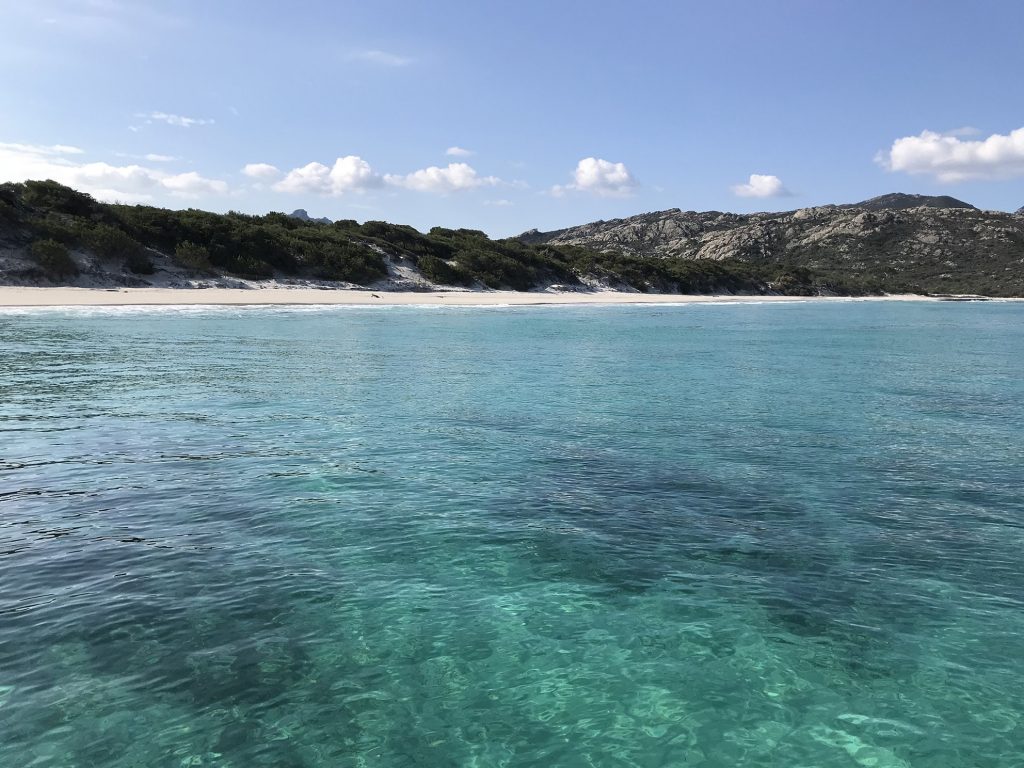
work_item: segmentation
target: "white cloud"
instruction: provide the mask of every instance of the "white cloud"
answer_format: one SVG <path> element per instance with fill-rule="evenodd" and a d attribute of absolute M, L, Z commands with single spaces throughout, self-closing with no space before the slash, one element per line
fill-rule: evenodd
<path fill-rule="evenodd" d="M 981 130 L 972 126 L 965 126 L 957 128 L 945 132 L 945 135 L 957 137 L 968 137 L 980 135 L 982 132 Z"/>
<path fill-rule="evenodd" d="M 60 148 L 18 144 L 0 144 L 0 181 L 15 181 L 51 179 L 93 195 L 100 199 L 136 202 L 153 199 L 154 195 L 168 194 L 178 197 L 227 194 L 228 186 L 224 181 L 206 178 L 197 173 L 171 174 L 161 170 L 136 164 L 118 166 L 103 162 L 83 162 L 69 159 L 68 155 L 83 154 L 78 148 L 56 145 Z"/>
<path fill-rule="evenodd" d="M 383 180 L 364 159 L 354 155 L 337 158 L 332 168 L 318 162 L 313 162 L 289 172 L 286 177 L 274 185 L 274 190 L 292 193 L 311 193 L 338 196 L 350 191 L 359 191 L 380 186 Z"/>
<path fill-rule="evenodd" d="M 252 163 L 244 165 L 242 173 L 248 177 L 260 180 L 268 180 L 276 178 L 281 174 L 280 170 L 274 165 L 263 163 Z"/>
<path fill-rule="evenodd" d="M 990 180 L 1024 176 L 1024 127 L 1011 131 L 1008 135 L 994 134 L 983 140 L 964 140 L 957 136 L 924 130 L 920 135 L 897 138 L 888 151 L 879 153 L 875 160 L 888 170 L 912 174 L 931 175 L 941 182 L 956 182 L 979 179 Z"/>
<path fill-rule="evenodd" d="M 446 155 L 457 157 L 466 157 L 474 155 L 475 151 L 456 146 L 451 146 L 446 151 Z"/>
<path fill-rule="evenodd" d="M 138 194 L 150 192 L 159 188 L 160 184 L 159 173 L 138 165 L 116 166 L 103 162 L 95 162 L 69 168 L 59 168 L 56 180 L 87 192 L 93 189 L 108 190 L 121 190 L 128 193 Z"/>
<path fill-rule="evenodd" d="M 625 197 L 631 195 L 638 184 L 624 163 L 614 163 L 600 158 L 588 157 L 579 161 L 575 170 L 573 183 L 566 185 L 557 185 L 550 190 L 552 195 L 561 196 L 570 190 L 588 193 L 603 197 Z"/>
<path fill-rule="evenodd" d="M 363 159 L 355 155 L 337 158 L 332 168 L 316 161 L 291 170 L 272 187 L 278 192 L 339 196 L 352 191 L 359 192 L 387 185 L 417 191 L 443 194 L 478 188 L 495 186 L 503 182 L 495 176 L 479 176 L 476 170 L 466 163 L 452 163 L 445 167 L 432 166 L 406 174 L 379 174 Z M 245 166 L 243 173 L 253 178 L 268 179 L 280 172 L 272 165 L 259 163 Z"/>
<path fill-rule="evenodd" d="M 349 59 L 389 67 L 401 67 L 406 66 L 412 63 L 413 59 L 384 51 L 380 50 L 365 50 L 353 52 L 349 55 Z"/>
<path fill-rule="evenodd" d="M 193 126 L 197 126 L 214 124 L 215 120 L 204 118 L 195 118 L 162 112 L 155 111 L 148 113 L 136 114 L 136 117 L 144 118 L 147 123 L 161 122 L 172 126 L 188 128 Z"/>
<path fill-rule="evenodd" d="M 501 180 L 494 176 L 482 177 L 478 176 L 476 170 L 466 163 L 452 163 L 444 168 L 434 166 L 412 172 L 406 175 L 387 175 L 384 180 L 389 184 L 412 190 L 444 194 L 487 186 L 496 186 Z"/>
<path fill-rule="evenodd" d="M 65 145 L 34 145 L 18 143 L 6 143 L 0 142 L 0 150 L 44 156 L 65 155 L 71 154 L 72 155 L 83 154 L 85 151 L 77 147 Z"/>
<path fill-rule="evenodd" d="M 161 185 L 182 197 L 194 197 L 211 194 L 221 195 L 228 193 L 228 185 L 223 180 L 206 179 L 196 172 L 189 172 L 162 178 Z"/>
<path fill-rule="evenodd" d="M 162 163 L 173 162 L 179 158 L 172 156 L 154 153 L 148 153 L 142 155 L 118 152 L 113 153 L 118 157 L 127 159 L 146 160 L 150 162 L 157 162 Z"/>
<path fill-rule="evenodd" d="M 751 174 L 747 183 L 733 186 L 732 190 L 737 196 L 744 197 L 766 198 L 773 197 L 784 197 L 790 194 L 779 177 L 774 175 Z"/>
<path fill-rule="evenodd" d="M 482 204 L 486 206 L 501 207 L 507 207 L 515 205 L 513 202 L 507 199 L 496 199 L 494 200 L 485 200 Z"/>

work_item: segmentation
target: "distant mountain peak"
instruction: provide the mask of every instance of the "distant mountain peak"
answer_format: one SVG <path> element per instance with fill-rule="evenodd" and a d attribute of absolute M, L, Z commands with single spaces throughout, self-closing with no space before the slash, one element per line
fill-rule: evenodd
<path fill-rule="evenodd" d="M 308 213 L 305 209 L 300 208 L 293 211 L 290 215 L 290 217 L 309 222 L 309 221 L 329 224 L 333 221 L 326 217 L 314 218 L 310 217 Z"/>
<path fill-rule="evenodd" d="M 923 207 L 930 208 L 959 208 L 977 210 L 973 205 L 949 196 L 936 196 L 902 193 L 890 193 L 868 199 L 857 203 L 840 206 L 846 208 L 859 208 L 869 210 L 900 210 Z"/>

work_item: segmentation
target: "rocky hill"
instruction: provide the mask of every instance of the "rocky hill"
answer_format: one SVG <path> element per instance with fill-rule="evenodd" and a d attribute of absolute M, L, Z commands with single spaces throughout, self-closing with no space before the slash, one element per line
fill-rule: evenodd
<path fill-rule="evenodd" d="M 977 210 L 973 205 L 949 196 L 930 196 L 915 194 L 897 193 L 881 195 L 858 203 L 840 205 L 841 208 L 856 208 L 875 211 L 884 210 L 903 210 L 911 208 L 961 208 Z"/>
<path fill-rule="evenodd" d="M 888 195 L 848 206 L 830 205 L 780 213 L 741 214 L 671 210 L 594 223 L 546 233 L 533 230 L 519 237 L 529 244 L 573 245 L 649 259 L 674 259 L 783 264 L 862 284 L 892 289 L 897 285 L 919 292 L 966 292 L 993 295 L 1024 295 L 1024 215 L 980 210 L 953 198 L 898 195 Z"/>
<path fill-rule="evenodd" d="M 605 290 L 735 294 L 854 295 L 885 293 L 931 293 L 1024 296 L 1024 216 L 978 210 L 952 198 L 927 198 L 905 195 L 886 196 L 852 206 L 826 206 L 783 213 L 739 214 L 669 210 L 546 233 L 532 231 L 518 238 L 494 240 L 477 230 L 436 227 L 427 232 L 389 222 L 311 219 L 305 211 L 252 215 L 108 204 L 52 181 L 31 181 L 0 185 L 0 285 L 188 286 L 281 283 L 371 287 L 382 290 L 487 289 L 540 290 Z"/>
<path fill-rule="evenodd" d="M 309 222 L 309 221 L 328 224 L 332 223 L 331 219 L 327 217 L 317 217 L 319 218 L 310 217 L 306 210 L 301 208 L 293 211 L 290 215 L 293 218 Z"/>
<path fill-rule="evenodd" d="M 535 290 L 581 290 L 600 289 L 692 293 L 788 293 L 808 295 L 862 290 L 826 281 L 805 271 L 794 274 L 775 265 L 630 258 L 571 246 L 527 245 L 515 238 L 493 240 L 478 230 L 435 227 L 425 234 L 409 226 L 373 221 L 311 219 L 305 211 L 251 216 L 235 212 L 219 214 L 192 209 L 177 211 L 145 206 L 106 204 L 49 179 L 0 184 L 0 285 L 104 287 L 127 286 L 200 287 L 280 284 L 343 287 L 363 286 L 381 290 L 492 289 Z"/>

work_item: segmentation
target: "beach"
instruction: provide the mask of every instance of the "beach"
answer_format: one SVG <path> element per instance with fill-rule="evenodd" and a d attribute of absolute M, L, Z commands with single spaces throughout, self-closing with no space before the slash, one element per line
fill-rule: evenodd
<path fill-rule="evenodd" d="M 638 293 L 613 291 L 571 292 L 464 291 L 400 292 L 340 289 L 274 287 L 246 289 L 238 288 L 130 288 L 110 289 L 63 287 L 26 287 L 4 286 L 0 288 L 0 307 L 215 305 L 239 306 L 296 305 L 420 305 L 455 306 L 607 305 L 771 302 L 816 301 L 849 301 L 851 297 L 813 297 L 770 295 L 693 295 Z M 883 297 L 860 297 L 866 300 L 931 300 L 927 297 L 915 295 L 892 295 Z"/>

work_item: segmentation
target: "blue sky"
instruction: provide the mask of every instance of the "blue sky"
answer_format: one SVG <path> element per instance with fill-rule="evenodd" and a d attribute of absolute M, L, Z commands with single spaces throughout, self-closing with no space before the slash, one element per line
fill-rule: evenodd
<path fill-rule="evenodd" d="M 142 0 L 0 0 L 0 64 L 8 74 L 0 91 L 0 181 L 48 175 L 108 199 L 256 213 L 305 207 L 311 215 L 478 228 L 499 236 L 675 207 L 740 211 L 784 210 L 834 202 L 850 202 L 891 191 L 955 195 L 984 208 L 1014 210 L 1024 204 L 1024 4 L 1018 0 L 846 2 L 823 0 L 683 2 L 391 2 L 146 2 Z"/>

